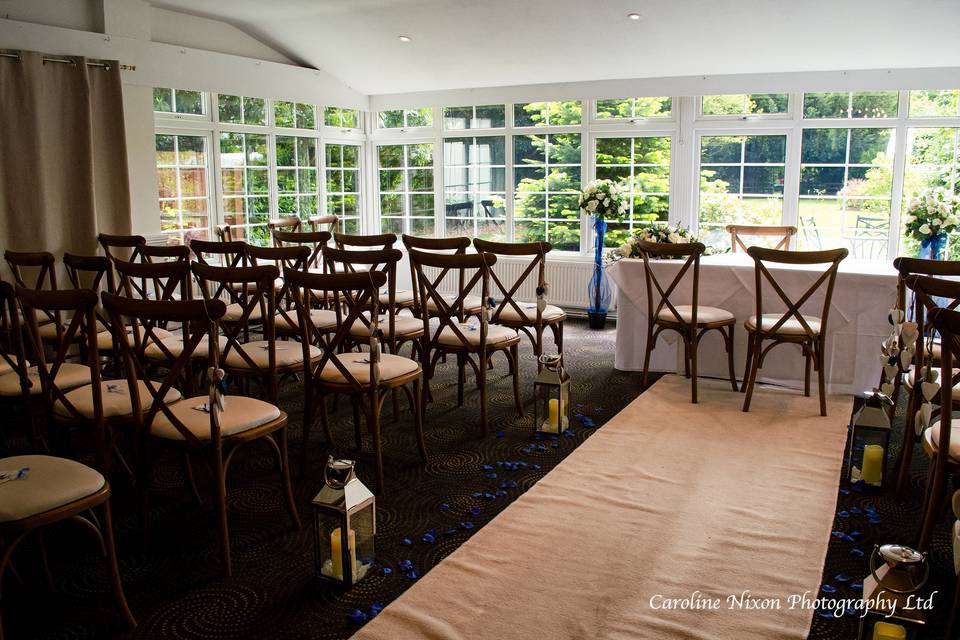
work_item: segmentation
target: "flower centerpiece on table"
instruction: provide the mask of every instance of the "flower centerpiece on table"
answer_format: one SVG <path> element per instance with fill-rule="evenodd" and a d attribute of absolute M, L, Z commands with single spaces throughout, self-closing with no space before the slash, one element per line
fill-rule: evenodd
<path fill-rule="evenodd" d="M 623 258 L 640 258 L 640 253 L 638 241 L 642 240 L 648 242 L 659 243 L 683 244 L 700 241 L 684 227 L 658 224 L 637 229 L 626 242 L 611 252 L 609 256 L 611 260 L 617 260 Z"/>
<path fill-rule="evenodd" d="M 905 220 L 906 232 L 921 244 L 921 257 L 932 259 L 941 259 L 946 242 L 947 234 L 956 231 L 960 223 L 960 198 L 953 192 L 943 187 L 927 188 L 908 202 Z"/>
<path fill-rule="evenodd" d="M 605 325 L 607 312 L 612 296 L 612 291 L 603 269 L 604 240 L 608 221 L 621 221 L 629 210 L 629 199 L 624 188 L 619 183 L 605 179 L 591 181 L 581 192 L 579 198 L 579 206 L 582 212 L 593 217 L 595 233 L 595 264 L 588 288 L 588 317 L 591 328 L 601 328 Z"/>

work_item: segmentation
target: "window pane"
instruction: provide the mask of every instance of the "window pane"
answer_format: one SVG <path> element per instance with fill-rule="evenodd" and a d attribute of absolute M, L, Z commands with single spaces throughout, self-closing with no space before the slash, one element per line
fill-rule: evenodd
<path fill-rule="evenodd" d="M 295 215 L 304 220 L 316 213 L 318 196 L 316 157 L 317 139 L 310 137 L 286 136 L 276 136 L 277 191 L 288 195 L 278 200 L 278 211 L 286 215 Z"/>
<path fill-rule="evenodd" d="M 168 88 L 153 88 L 154 110 L 156 112 L 173 112 L 173 90 Z"/>
<path fill-rule="evenodd" d="M 219 119 L 222 122 L 235 123 L 243 123 L 243 111 L 242 98 L 239 96 L 220 94 L 218 97 L 218 103 Z"/>
<path fill-rule="evenodd" d="M 501 105 L 482 105 L 484 106 L 444 107 L 444 128 L 449 130 L 494 128 L 500 128 L 505 126 L 505 107 Z"/>
<path fill-rule="evenodd" d="M 267 149 L 267 136 L 263 134 L 233 133 L 222 132 L 220 138 L 221 186 L 226 223 L 236 227 L 238 236 L 262 245 L 268 244 L 269 232 L 264 226 L 269 216 L 269 177 Z M 289 146 L 281 142 L 281 147 Z"/>
<path fill-rule="evenodd" d="M 462 235 L 500 240 L 506 240 L 505 187 L 505 138 L 501 136 L 486 136 L 482 137 L 448 138 L 443 143 L 446 235 Z"/>
<path fill-rule="evenodd" d="M 741 135 L 737 136 L 702 136 L 701 141 L 700 169 L 699 227 L 704 243 L 710 246 L 729 246 L 729 236 L 725 231 L 725 226 L 732 223 L 749 224 L 778 224 L 782 222 L 784 180 L 786 153 L 786 135 Z M 754 98 L 748 95 L 745 100 Z"/>
<path fill-rule="evenodd" d="M 960 107 L 958 107 L 958 98 L 960 98 L 960 90 L 952 90 L 926 91 L 910 91 L 909 117 L 951 117 L 960 115 Z"/>
<path fill-rule="evenodd" d="M 631 214 L 626 221 L 609 225 L 605 241 L 608 248 L 623 245 L 637 228 L 669 220 L 669 201 L 671 142 L 670 136 L 657 137 L 598 138 L 595 157 L 597 178 L 606 178 L 619 181 L 628 194 Z"/>
<path fill-rule="evenodd" d="M 483 105 L 475 107 L 475 113 L 473 121 L 472 128 L 501 128 L 505 126 L 505 105 Z"/>
<path fill-rule="evenodd" d="M 243 97 L 243 120 L 245 124 L 266 125 L 266 101 L 260 98 Z"/>
<path fill-rule="evenodd" d="M 291 128 L 295 126 L 294 107 L 293 102 L 277 101 L 274 103 L 275 123 L 277 127 L 287 127 Z"/>
<path fill-rule="evenodd" d="M 315 112 L 312 104 L 297 103 L 295 107 L 296 125 L 298 128 L 311 129 L 315 128 Z"/>
<path fill-rule="evenodd" d="M 444 107 L 444 128 L 450 130 L 465 129 L 470 128 L 470 124 L 473 117 L 473 107 Z"/>
<path fill-rule="evenodd" d="M 424 234 L 433 234 L 433 201 L 434 197 L 433 162 L 433 144 L 411 144 L 407 145 L 378 145 L 377 154 L 379 162 L 378 179 L 380 226 L 381 232 Z M 417 223 L 416 216 L 423 216 L 423 223 Z"/>
<path fill-rule="evenodd" d="M 202 115 L 204 111 L 203 93 L 198 91 L 180 90 L 174 90 L 175 111 L 179 113 L 198 115 Z"/>
<path fill-rule="evenodd" d="M 179 244 L 194 238 L 207 238 L 209 226 L 208 173 L 206 146 L 207 140 L 204 136 L 174 135 L 156 135 L 155 140 L 158 177 L 158 198 L 161 215 L 160 220 L 161 232 L 167 235 L 170 243 Z"/>
<path fill-rule="evenodd" d="M 580 214 L 575 195 L 571 196 L 581 186 L 580 163 L 581 134 L 546 134 L 538 136 L 514 136 L 514 185 L 515 241 L 549 240 L 557 249 L 577 251 L 580 247 Z"/>
<path fill-rule="evenodd" d="M 639 97 L 596 101 L 596 119 L 627 119 L 636 118 L 667 117 L 671 116 L 672 99 L 668 97 Z"/>
<path fill-rule="evenodd" d="M 925 189 L 942 187 L 956 192 L 960 175 L 960 128 L 912 128 L 908 130 L 907 149 L 907 159 L 904 178 L 904 207 L 912 197 L 920 196 Z M 918 243 L 913 239 L 907 237 L 901 228 L 899 254 L 915 256 L 919 253 Z M 947 258 L 955 260 L 960 253 L 960 241 L 957 234 L 951 234 L 948 239 Z M 901 215 L 901 226 L 905 225 L 905 215 Z"/>
<path fill-rule="evenodd" d="M 574 125 L 580 124 L 582 115 L 580 101 L 565 101 L 563 102 L 539 102 L 514 104 L 514 126 L 520 127 L 527 126 L 551 126 Z"/>
<path fill-rule="evenodd" d="M 426 108 L 420 108 L 422 109 L 410 110 L 405 111 L 406 122 L 405 126 L 410 127 L 423 127 L 432 126 L 433 122 L 432 117 L 432 109 Z"/>
<path fill-rule="evenodd" d="M 359 231 L 359 208 L 361 184 L 359 169 L 356 160 L 359 155 L 359 145 L 349 144 L 326 144 L 324 153 L 328 161 L 325 179 L 327 192 L 326 213 L 340 216 L 338 226 L 343 233 L 350 233 Z M 391 175 L 402 182 L 402 172 L 392 170 Z M 345 167 L 332 169 L 329 167 Z"/>
<path fill-rule="evenodd" d="M 727 94 L 723 95 L 716 95 L 702 96 L 702 114 L 707 115 L 754 115 L 786 113 L 788 109 L 789 98 L 788 94 Z"/>
<path fill-rule="evenodd" d="M 898 110 L 898 92 L 894 91 L 886 92 L 856 92 L 810 93 L 804 94 L 804 118 L 877 118 L 896 117 Z"/>

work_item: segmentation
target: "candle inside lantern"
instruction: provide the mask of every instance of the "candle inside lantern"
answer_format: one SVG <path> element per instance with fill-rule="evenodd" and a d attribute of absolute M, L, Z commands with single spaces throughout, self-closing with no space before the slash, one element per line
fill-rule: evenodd
<path fill-rule="evenodd" d="M 559 399 L 549 399 L 548 404 L 548 419 L 542 426 L 540 430 L 553 433 L 559 433 L 559 426 L 560 422 L 559 411 Z"/>
<path fill-rule="evenodd" d="M 906 629 L 900 625 L 883 622 L 877 622 L 874 627 L 872 640 L 906 640 Z"/>
<path fill-rule="evenodd" d="M 880 485 L 882 482 L 882 474 L 884 458 L 884 450 L 882 446 L 878 445 L 867 445 L 864 447 L 861 477 L 865 483 L 872 485 Z"/>
<path fill-rule="evenodd" d="M 342 560 L 341 529 L 338 527 L 332 531 L 330 540 L 331 546 L 332 573 L 335 578 L 342 580 L 344 576 Z M 350 529 L 348 535 L 348 546 L 352 571 L 352 576 L 355 581 L 358 578 L 356 556 L 356 547 L 355 534 L 354 530 Z"/>

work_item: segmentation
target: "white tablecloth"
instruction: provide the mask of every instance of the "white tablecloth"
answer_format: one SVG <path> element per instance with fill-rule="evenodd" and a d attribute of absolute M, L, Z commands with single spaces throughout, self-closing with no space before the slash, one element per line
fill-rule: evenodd
<path fill-rule="evenodd" d="M 848 259 L 841 263 L 828 319 L 825 372 L 829 391 L 833 393 L 859 393 L 876 385 L 880 374 L 880 343 L 890 332 L 887 315 L 895 300 L 897 275 L 890 262 Z M 738 379 L 743 376 L 747 334 L 742 323 L 755 312 L 755 277 L 753 260 L 743 254 L 722 254 L 701 258 L 699 305 L 723 308 L 733 313 L 737 319 L 735 334 L 735 360 Z M 647 324 L 646 287 L 642 260 L 624 259 L 609 267 L 607 273 L 618 287 L 615 368 L 628 371 L 642 371 Z M 797 388 L 803 387 L 804 361 L 798 346 L 780 345 L 773 349 L 765 360 L 760 376 L 761 381 Z M 770 272 L 794 301 L 818 278 L 823 266 L 769 265 Z M 711 331 L 702 339 L 698 356 L 699 376 L 725 377 L 729 374 L 721 334 Z M 674 332 L 663 332 L 651 356 L 651 371 L 683 371 L 682 343 Z M 677 260 L 651 261 L 664 289 L 684 263 Z M 692 270 L 670 297 L 673 304 L 689 304 L 692 291 Z M 786 308 L 774 291 L 764 284 L 764 313 L 784 312 Z M 805 314 L 820 316 L 825 286 L 801 308 Z M 811 383 L 816 390 L 815 372 Z"/>

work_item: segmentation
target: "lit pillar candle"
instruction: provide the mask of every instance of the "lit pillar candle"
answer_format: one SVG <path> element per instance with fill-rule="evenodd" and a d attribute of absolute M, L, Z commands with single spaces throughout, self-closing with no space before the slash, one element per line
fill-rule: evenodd
<path fill-rule="evenodd" d="M 864 448 L 861 477 L 865 483 L 872 485 L 880 485 L 882 482 L 882 474 L 884 458 L 884 450 L 882 446 L 878 445 L 866 445 Z"/>
<path fill-rule="evenodd" d="M 874 628 L 872 640 L 906 640 L 906 629 L 900 625 L 883 622 L 877 622 Z"/>
<path fill-rule="evenodd" d="M 343 580 L 344 576 L 342 560 L 341 528 L 335 528 L 331 534 L 331 551 L 332 573 L 335 578 Z M 348 546 L 352 570 L 353 579 L 357 578 L 356 548 L 355 539 L 355 532 L 351 529 L 348 534 Z"/>
<path fill-rule="evenodd" d="M 559 432 L 559 403 L 558 399 L 550 399 L 548 405 L 548 423 L 549 427 L 548 431 L 556 433 Z"/>

